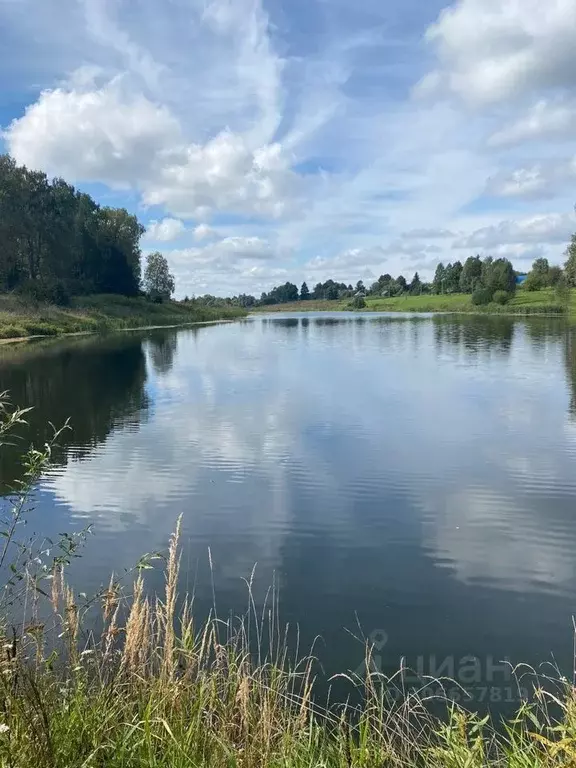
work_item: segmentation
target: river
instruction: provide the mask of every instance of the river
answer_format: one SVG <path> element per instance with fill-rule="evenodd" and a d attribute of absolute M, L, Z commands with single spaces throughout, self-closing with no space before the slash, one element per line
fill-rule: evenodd
<path fill-rule="evenodd" d="M 70 418 L 72 426 L 50 472 L 40 484 L 30 525 L 46 535 L 93 525 L 93 533 L 72 570 L 76 585 L 88 593 L 135 564 L 142 554 L 164 549 L 178 514 L 183 514 L 182 588 L 194 592 L 198 613 L 205 616 L 215 599 L 219 613 L 241 612 L 247 605 L 246 581 L 252 578 L 255 603 L 261 605 L 271 584 L 277 589 L 282 620 L 299 626 L 302 648 L 320 636 L 315 649 L 328 673 L 363 668 L 362 635 L 376 641 L 374 667 L 389 672 L 402 663 L 426 674 L 449 673 L 476 686 L 478 699 L 515 697 L 500 661 L 555 662 L 569 675 L 572 668 L 572 617 L 576 601 L 576 332 L 557 319 L 314 313 L 259 315 L 231 324 L 0 347 L 0 390 L 10 390 L 14 403 L 34 406 L 27 437 L 45 440 L 47 419 L 58 425 Z M 4 455 L 0 464 L 4 484 L 18 474 L 14 456 Z M 149 571 L 150 589 L 162 587 L 161 572 Z"/>

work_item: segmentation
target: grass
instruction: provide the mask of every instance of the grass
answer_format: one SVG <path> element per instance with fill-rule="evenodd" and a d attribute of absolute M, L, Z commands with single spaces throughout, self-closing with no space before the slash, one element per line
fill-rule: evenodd
<path fill-rule="evenodd" d="M 393 312 L 444 312 L 521 315 L 532 314 L 565 314 L 565 309 L 558 301 L 552 288 L 534 292 L 518 289 L 508 304 L 503 306 L 492 303 L 486 306 L 474 306 L 468 294 L 405 296 L 386 298 L 367 297 L 364 311 Z M 259 307 L 257 311 L 274 312 L 307 311 L 342 311 L 348 309 L 349 299 L 331 301 L 315 300 L 278 305 Z M 569 314 L 576 317 L 576 290 L 570 291 Z"/>
<path fill-rule="evenodd" d="M 347 703 L 320 705 L 315 696 L 316 660 L 310 655 L 290 663 L 274 600 L 257 616 L 252 605 L 245 616 L 222 621 L 213 616 L 200 626 L 195 625 L 192 600 L 178 601 L 179 521 L 166 558 L 164 595 L 147 597 L 143 575 L 138 575 L 127 595 L 115 580 L 97 597 L 102 610 L 102 632 L 83 634 L 81 601 L 66 583 L 62 567 L 53 568 L 49 619 L 42 620 L 33 599 L 19 635 L 5 635 L 0 678 L 0 762 L 11 768 L 81 768 L 201 768 L 401 768 L 412 766 L 427 768 L 543 768 L 576 766 L 576 695 L 566 682 L 559 698 L 538 690 L 535 704 L 523 703 L 515 717 L 496 730 L 492 723 L 447 701 L 445 716 L 431 715 L 426 699 L 411 693 L 395 703 L 386 695 L 395 682 L 372 674 L 363 680 L 347 674 L 339 676 L 361 695 L 361 705 Z M 371 650 L 368 646 L 366 669 L 370 668 Z M 550 703 L 557 708 L 557 716 L 550 715 Z"/>
<path fill-rule="evenodd" d="M 244 310 L 233 308 L 210 308 L 193 301 L 186 303 L 168 302 L 157 304 L 149 301 L 143 297 L 127 297 L 115 295 L 99 295 L 79 297 L 72 300 L 70 307 L 63 308 L 50 305 L 36 304 L 14 295 L 0 295 L 0 339 L 6 339 L 33 336 L 53 336 L 68 333 L 92 333 L 152 326 L 179 325 L 240 317 L 245 315 Z"/>

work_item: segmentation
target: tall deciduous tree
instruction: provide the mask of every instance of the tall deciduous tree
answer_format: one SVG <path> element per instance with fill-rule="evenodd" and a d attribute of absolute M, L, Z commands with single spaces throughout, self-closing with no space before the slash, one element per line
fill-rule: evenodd
<path fill-rule="evenodd" d="M 476 287 L 480 284 L 482 272 L 482 262 L 479 255 L 467 258 L 463 266 L 460 278 L 460 283 L 459 287 L 462 292 L 467 293 L 472 293 Z"/>
<path fill-rule="evenodd" d="M 175 287 L 174 276 L 170 273 L 167 260 L 159 251 L 150 253 L 147 257 L 143 283 L 145 292 L 154 300 L 159 301 L 168 300 L 174 291 Z"/>
<path fill-rule="evenodd" d="M 0 290 L 24 290 L 41 297 L 49 298 L 57 293 L 89 293 L 100 292 L 137 294 L 140 280 L 140 238 L 144 230 L 135 217 L 123 209 L 101 208 L 87 194 L 81 193 L 61 179 L 49 181 L 46 174 L 18 166 L 12 158 L 0 155 Z"/>
<path fill-rule="evenodd" d="M 550 275 L 550 268 L 548 260 L 542 257 L 535 260 L 524 284 L 525 289 L 529 291 L 536 291 L 551 284 L 550 281 L 553 276 Z"/>
<path fill-rule="evenodd" d="M 515 291 L 516 283 L 516 278 L 512 264 L 508 259 L 500 258 L 493 260 L 490 256 L 483 262 L 482 279 L 482 285 L 493 293 L 499 290 L 511 293 Z"/>
<path fill-rule="evenodd" d="M 567 249 L 565 254 L 567 258 L 564 269 L 567 282 L 570 287 L 576 287 L 576 233 L 571 237 L 571 242 Z"/>

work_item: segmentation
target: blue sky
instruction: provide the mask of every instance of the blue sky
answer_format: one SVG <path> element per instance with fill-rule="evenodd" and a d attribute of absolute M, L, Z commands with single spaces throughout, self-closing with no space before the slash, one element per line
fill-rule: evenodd
<path fill-rule="evenodd" d="M 576 2 L 569 0 L 463 0 L 447 4 L 425 0 L 69 0 L 64 14 L 61 0 L 0 0 L 0 122 L 4 147 L 20 162 L 77 183 L 105 204 L 123 205 L 136 212 L 148 229 L 142 249 L 164 251 L 177 278 L 178 294 L 259 292 L 287 279 L 312 283 L 331 277 L 348 282 L 373 279 L 383 272 L 431 275 L 436 265 L 478 253 L 509 256 L 520 270 L 541 254 L 558 264 L 575 225 L 576 153 Z"/>

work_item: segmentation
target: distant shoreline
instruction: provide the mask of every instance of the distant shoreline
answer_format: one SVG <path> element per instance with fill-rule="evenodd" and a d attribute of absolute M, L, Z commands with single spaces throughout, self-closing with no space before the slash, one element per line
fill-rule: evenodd
<path fill-rule="evenodd" d="M 352 311 L 356 312 L 439 313 L 489 315 L 525 317 L 534 315 L 576 318 L 576 290 L 571 290 L 568 304 L 564 306 L 559 303 L 552 288 L 531 292 L 519 289 L 506 305 L 491 304 L 484 306 L 476 306 L 472 304 L 471 295 L 467 294 L 434 295 L 430 294 L 415 296 L 408 295 L 390 298 L 366 296 L 364 309 L 351 309 L 349 299 L 327 300 L 310 300 L 256 307 L 251 310 L 251 314 L 290 312 Z"/>

